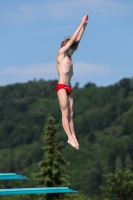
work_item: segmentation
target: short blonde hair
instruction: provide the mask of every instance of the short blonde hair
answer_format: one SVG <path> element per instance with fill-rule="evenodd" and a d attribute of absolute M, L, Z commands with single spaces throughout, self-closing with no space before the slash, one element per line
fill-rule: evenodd
<path fill-rule="evenodd" d="M 68 35 L 65 40 L 62 41 L 60 47 L 61 45 L 61 48 L 67 44 L 68 42 L 69 40 L 70 42 L 70 38 L 71 39 Z M 78 48 L 79 42 L 80 41 L 75 41 L 71 46 L 72 49 L 76 50 Z"/>

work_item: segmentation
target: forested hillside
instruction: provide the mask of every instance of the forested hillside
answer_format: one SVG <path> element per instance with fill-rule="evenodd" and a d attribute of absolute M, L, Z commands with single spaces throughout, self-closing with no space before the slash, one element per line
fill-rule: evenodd
<path fill-rule="evenodd" d="M 76 132 L 80 146 L 80 150 L 77 151 L 66 143 L 67 139 L 61 125 L 61 115 L 57 98 L 55 91 L 55 86 L 58 80 L 48 81 L 41 80 L 39 81 L 30 81 L 24 84 L 17 84 L 0 87 L 0 172 L 13 172 L 22 173 L 30 177 L 32 173 L 37 172 L 38 168 L 37 164 L 41 159 L 43 154 L 41 146 L 43 146 L 42 137 L 43 128 L 48 117 L 53 116 L 59 126 L 57 139 L 64 142 L 64 156 L 68 164 L 66 168 L 71 178 L 72 187 L 83 192 L 85 194 L 91 195 L 100 193 L 99 186 L 103 184 L 102 174 L 113 172 L 117 169 L 133 169 L 133 79 L 128 79 L 126 78 L 113 85 L 106 87 L 98 87 L 92 83 L 87 83 L 83 88 L 79 88 L 77 83 L 73 89 L 74 101 L 74 120 Z M 33 187 L 35 185 L 32 181 L 27 183 Z"/>

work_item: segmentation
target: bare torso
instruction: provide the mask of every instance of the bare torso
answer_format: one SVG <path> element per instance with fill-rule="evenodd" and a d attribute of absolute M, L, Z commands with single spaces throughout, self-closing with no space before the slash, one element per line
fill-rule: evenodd
<path fill-rule="evenodd" d="M 67 55 L 69 54 L 66 53 L 64 54 L 60 54 L 62 55 L 58 54 L 57 57 L 57 64 L 56 66 L 59 77 L 59 79 L 58 83 L 69 85 L 71 85 L 70 80 L 71 82 L 71 78 L 73 75 L 73 65 L 71 57 Z"/>

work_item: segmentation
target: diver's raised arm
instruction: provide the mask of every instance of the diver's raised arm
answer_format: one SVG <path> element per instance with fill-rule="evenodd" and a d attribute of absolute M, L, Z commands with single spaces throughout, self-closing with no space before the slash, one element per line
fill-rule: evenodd
<path fill-rule="evenodd" d="M 64 46 L 59 50 L 59 54 L 61 54 L 67 51 L 75 41 L 76 41 L 79 34 L 81 30 L 82 28 L 83 30 L 83 27 L 86 22 L 88 18 L 88 15 L 85 15 L 82 19 L 80 24 L 76 30 L 73 34 L 69 41 L 64 45 L 66 46 Z"/>

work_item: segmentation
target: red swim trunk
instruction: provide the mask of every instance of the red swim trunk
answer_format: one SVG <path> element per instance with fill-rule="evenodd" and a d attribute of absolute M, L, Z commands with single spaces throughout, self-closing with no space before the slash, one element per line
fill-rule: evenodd
<path fill-rule="evenodd" d="M 70 85 L 60 84 L 58 83 L 56 86 L 56 93 L 57 93 L 59 89 L 65 89 L 66 90 L 68 95 L 72 92 L 72 87 Z"/>

